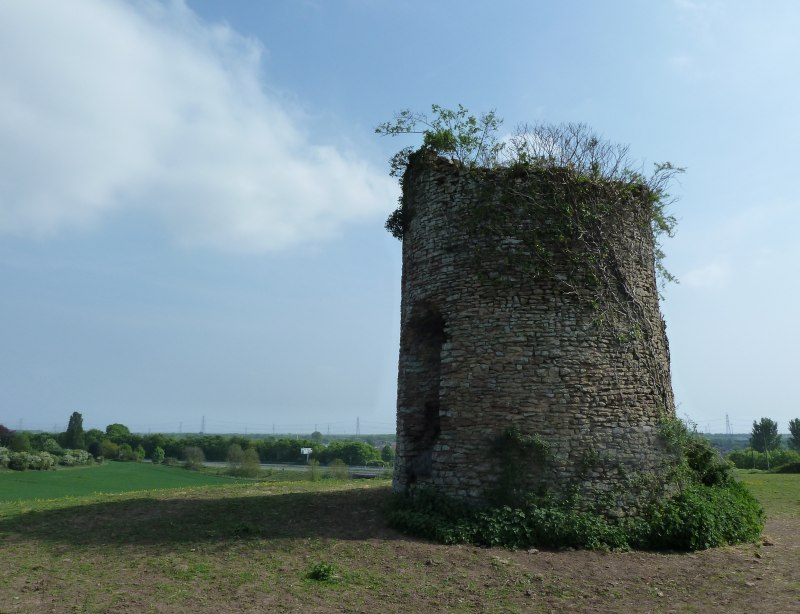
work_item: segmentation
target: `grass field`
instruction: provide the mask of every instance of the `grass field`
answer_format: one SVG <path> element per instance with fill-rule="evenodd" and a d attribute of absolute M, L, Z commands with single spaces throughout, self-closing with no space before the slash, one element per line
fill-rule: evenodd
<path fill-rule="evenodd" d="M 515 551 L 435 544 L 402 536 L 386 526 L 381 510 L 390 495 L 386 481 L 253 483 L 179 488 L 0 504 L 0 612 L 100 612 L 123 611 L 162 612 L 552 612 L 707 612 L 798 611 L 800 545 L 800 475 L 741 474 L 767 508 L 766 542 L 686 554 L 634 552 L 614 553 L 575 551 Z M 328 580 L 314 580 L 308 576 L 316 568 Z"/>
<path fill-rule="evenodd" d="M 62 469 L 55 471 L 0 471 L 0 502 L 20 500 L 60 498 L 68 496 L 80 497 L 97 493 L 119 493 L 132 491 L 197 486 L 227 485 L 237 481 L 226 477 L 185 470 L 179 468 L 145 463 L 110 462 L 100 465 Z"/>
<path fill-rule="evenodd" d="M 762 504 L 771 518 L 800 518 L 800 474 L 771 474 L 755 471 L 738 471 L 739 478 L 743 481 Z M 797 539 L 800 545 L 800 534 Z"/>

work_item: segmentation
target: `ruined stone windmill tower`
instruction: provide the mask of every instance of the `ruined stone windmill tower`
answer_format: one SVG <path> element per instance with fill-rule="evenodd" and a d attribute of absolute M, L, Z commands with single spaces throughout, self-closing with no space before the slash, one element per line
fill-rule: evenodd
<path fill-rule="evenodd" d="M 405 173 L 399 220 L 403 241 L 402 309 L 397 412 L 397 453 L 393 489 L 412 494 L 422 486 L 471 503 L 485 501 L 502 489 L 526 492 L 578 493 L 591 505 L 598 503 L 611 516 L 635 513 L 647 481 L 675 460 L 657 432 L 660 417 L 674 415 L 665 327 L 659 311 L 652 227 L 652 197 L 645 186 L 592 180 L 565 169 L 526 166 L 492 169 L 470 168 L 421 150 L 411 156 Z"/>

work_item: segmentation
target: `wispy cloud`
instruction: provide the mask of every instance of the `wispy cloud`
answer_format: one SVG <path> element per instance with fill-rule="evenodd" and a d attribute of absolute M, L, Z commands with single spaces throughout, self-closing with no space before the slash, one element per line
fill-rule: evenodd
<path fill-rule="evenodd" d="M 703 75 L 697 65 L 695 58 L 687 54 L 677 54 L 667 58 L 667 64 L 670 69 L 677 74 L 690 79 L 700 79 Z"/>
<path fill-rule="evenodd" d="M 720 221 L 716 227 L 704 233 L 702 247 L 706 252 L 705 263 L 696 265 L 688 271 L 679 274 L 680 282 L 689 288 L 708 289 L 718 289 L 727 288 L 735 284 L 741 288 L 743 284 L 750 287 L 775 284 L 793 277 L 798 259 L 798 247 L 793 234 L 800 221 L 800 204 L 788 200 L 771 204 L 761 204 L 732 213 L 728 218 Z"/>
<path fill-rule="evenodd" d="M 693 269 L 685 273 L 680 276 L 681 283 L 691 288 L 706 289 L 716 289 L 724 287 L 730 277 L 731 270 L 730 266 L 727 262 L 715 261 Z"/>
<path fill-rule="evenodd" d="M 30 0 L 0 5 L 0 83 L 0 232 L 28 236 L 45 236 L 71 229 L 96 225 L 117 211 L 143 211 L 163 221 L 179 242 L 232 250 L 270 251 L 331 235 L 345 223 L 377 214 L 392 206 L 396 188 L 384 172 L 365 160 L 329 144 L 315 142 L 300 117 L 267 92 L 263 82 L 263 46 L 223 25 L 203 22 L 182 1 L 127 3 L 115 0 L 73 0 L 68 3 Z"/>
<path fill-rule="evenodd" d="M 685 11 L 701 11 L 706 9 L 707 3 L 700 0 L 673 0 L 673 4 L 678 8 Z"/>

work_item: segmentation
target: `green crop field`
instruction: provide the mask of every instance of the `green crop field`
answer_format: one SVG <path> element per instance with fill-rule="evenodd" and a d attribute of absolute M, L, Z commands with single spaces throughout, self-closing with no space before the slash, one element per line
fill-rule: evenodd
<path fill-rule="evenodd" d="M 197 486 L 227 485 L 238 482 L 231 478 L 171 467 L 146 463 L 109 462 L 102 465 L 64 469 L 53 471 L 0 471 L 0 502 L 37 499 L 50 499 L 70 496 L 78 497 L 100 493 L 119 493 L 142 490 L 148 490 Z"/>

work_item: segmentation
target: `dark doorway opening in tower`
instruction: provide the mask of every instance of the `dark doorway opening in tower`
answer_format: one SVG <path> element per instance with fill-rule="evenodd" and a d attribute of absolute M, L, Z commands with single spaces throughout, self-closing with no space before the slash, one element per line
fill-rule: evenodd
<path fill-rule="evenodd" d="M 408 406 L 414 409 L 406 417 L 403 427 L 408 452 L 407 475 L 409 485 L 430 477 L 432 472 L 434 447 L 441 431 L 440 407 L 440 389 L 442 358 L 442 347 L 446 339 L 444 319 L 439 310 L 429 305 L 418 305 L 412 318 L 408 324 L 404 336 L 407 344 L 410 372 L 411 377 L 407 381 Z"/>

